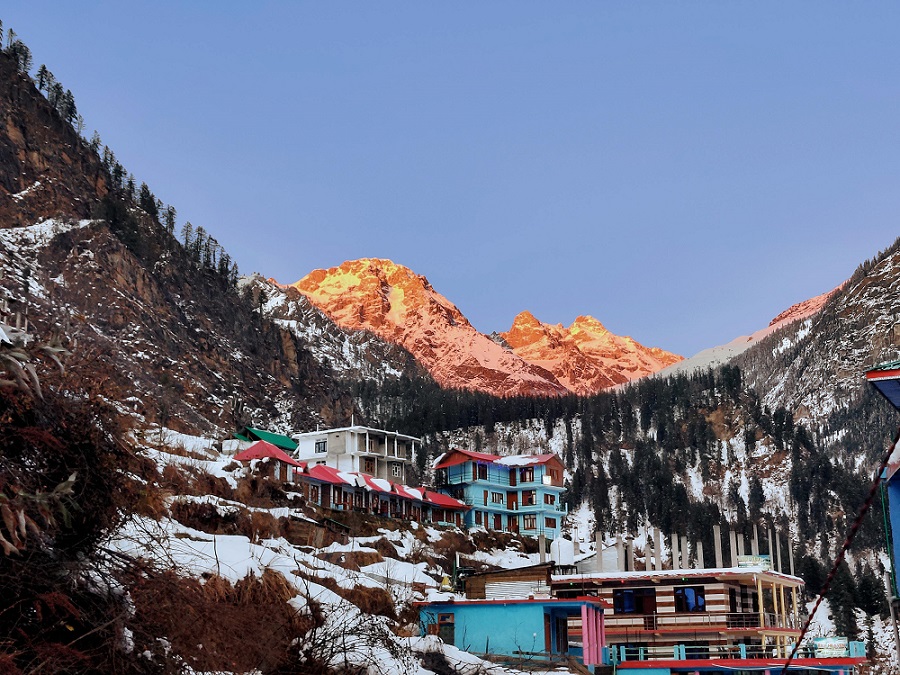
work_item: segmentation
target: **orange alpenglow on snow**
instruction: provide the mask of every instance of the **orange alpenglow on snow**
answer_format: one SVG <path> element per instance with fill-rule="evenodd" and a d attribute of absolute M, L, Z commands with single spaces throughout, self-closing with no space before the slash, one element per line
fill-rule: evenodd
<path fill-rule="evenodd" d="M 630 338 L 614 335 L 595 319 L 588 316 L 579 316 L 568 329 L 559 324 L 544 324 L 527 311 L 516 317 L 510 330 L 500 335 L 514 352 L 527 361 L 552 372 L 561 383 L 574 393 L 589 394 L 650 374 L 683 359 L 682 357 L 658 348 L 647 348 Z"/>
<path fill-rule="evenodd" d="M 326 270 L 316 270 L 292 285 L 344 329 L 369 331 L 408 350 L 442 386 L 482 391 L 500 396 L 523 395 L 557 395 L 569 393 L 592 393 L 655 371 L 682 358 L 662 350 L 645 348 L 630 339 L 611 335 L 597 320 L 581 316 L 569 329 L 543 324 L 526 312 L 520 314 L 509 333 L 503 334 L 509 349 L 476 330 L 454 304 L 435 290 L 425 277 L 389 260 L 367 258 L 348 262 Z"/>

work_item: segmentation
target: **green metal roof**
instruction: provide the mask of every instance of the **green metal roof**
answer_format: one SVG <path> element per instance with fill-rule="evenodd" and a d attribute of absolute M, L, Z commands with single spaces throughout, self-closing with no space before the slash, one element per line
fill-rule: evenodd
<path fill-rule="evenodd" d="M 289 437 L 285 435 L 258 429 L 247 427 L 245 430 L 245 436 L 249 436 L 246 440 L 262 440 L 270 443 L 283 450 L 292 451 L 298 447 L 298 443 Z M 240 437 L 237 433 L 235 437 Z"/>

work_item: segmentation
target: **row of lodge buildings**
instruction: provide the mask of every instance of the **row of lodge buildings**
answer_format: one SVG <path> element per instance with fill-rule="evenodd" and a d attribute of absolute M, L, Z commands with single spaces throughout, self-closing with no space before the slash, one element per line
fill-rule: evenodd
<path fill-rule="evenodd" d="M 578 572 L 551 562 L 530 567 L 475 574 L 465 578 L 463 593 L 419 604 L 421 634 L 437 635 L 445 642 L 495 659 L 504 655 L 512 664 L 526 661 L 558 664 L 572 657 L 595 672 L 632 673 L 636 675 L 709 675 L 778 673 L 790 662 L 790 673 L 850 675 L 865 661 L 865 644 L 841 638 L 816 638 L 805 642 L 791 657 L 801 633 L 801 578 L 772 569 L 768 556 L 743 556 L 736 567 L 624 570 Z"/>
<path fill-rule="evenodd" d="M 555 539 L 561 535 L 566 510 L 562 501 L 564 466 L 555 454 L 503 456 L 455 449 L 435 459 L 435 488 L 409 487 L 410 468 L 417 449 L 421 448 L 421 439 L 395 432 L 355 425 L 347 427 L 297 434 L 292 437 L 247 427 L 235 436 L 245 447 L 233 457 L 239 462 L 264 460 L 274 479 L 296 484 L 308 501 L 325 509 L 366 512 L 396 518 L 520 533 L 527 536 Z"/>

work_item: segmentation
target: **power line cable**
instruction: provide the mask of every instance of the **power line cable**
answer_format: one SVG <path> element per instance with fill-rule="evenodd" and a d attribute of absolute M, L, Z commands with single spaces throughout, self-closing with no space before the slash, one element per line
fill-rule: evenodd
<path fill-rule="evenodd" d="M 802 629 L 801 633 L 782 670 L 780 675 L 787 675 L 789 667 L 797 652 L 821 603 L 826 596 L 839 567 L 844 558 L 877 494 L 882 481 L 882 475 L 897 444 L 900 439 L 900 429 L 899 427 L 891 445 L 886 451 L 876 472 L 868 495 L 846 537 L 842 547 L 825 582 L 817 600 Z"/>

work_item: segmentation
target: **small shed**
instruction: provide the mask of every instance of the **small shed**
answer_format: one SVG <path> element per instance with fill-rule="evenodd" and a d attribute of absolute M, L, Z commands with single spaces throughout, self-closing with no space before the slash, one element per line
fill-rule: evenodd
<path fill-rule="evenodd" d="M 492 600 L 516 598 L 524 598 L 545 596 L 549 597 L 551 576 L 553 564 L 548 562 L 524 567 L 476 573 L 465 578 L 465 590 L 467 598 L 472 600 L 481 599 L 488 599 Z"/>
<path fill-rule="evenodd" d="M 292 481 L 294 472 L 298 469 L 304 469 L 306 465 L 292 458 L 281 449 L 272 444 L 265 441 L 257 441 L 241 452 L 234 455 L 234 460 L 241 462 L 249 462 L 253 460 L 270 460 L 272 473 L 277 480 Z"/>
<path fill-rule="evenodd" d="M 602 602 L 596 597 L 582 597 L 572 599 L 530 599 L 442 601 L 420 604 L 420 623 L 422 634 L 437 635 L 446 643 L 471 652 L 528 659 L 550 659 L 573 656 L 586 665 L 602 664 L 605 639 Z"/>

